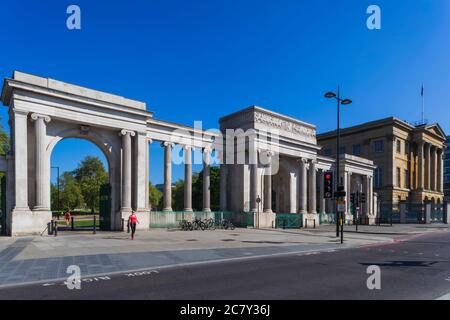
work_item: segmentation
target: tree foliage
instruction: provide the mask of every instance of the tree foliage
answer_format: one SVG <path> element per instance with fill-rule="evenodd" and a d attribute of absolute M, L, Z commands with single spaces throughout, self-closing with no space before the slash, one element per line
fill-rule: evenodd
<path fill-rule="evenodd" d="M 87 207 L 90 208 L 93 214 L 97 208 L 98 210 L 99 202 L 99 193 L 100 187 L 104 184 L 108 182 L 108 175 L 101 161 L 98 157 L 87 156 L 85 159 L 80 162 L 78 166 L 73 172 L 73 176 L 79 185 L 81 190 L 82 195 Z"/>
<path fill-rule="evenodd" d="M 152 209 L 161 209 L 162 203 L 162 199 L 163 195 L 161 191 L 156 188 L 150 181 L 149 184 L 149 198 L 150 204 Z"/>

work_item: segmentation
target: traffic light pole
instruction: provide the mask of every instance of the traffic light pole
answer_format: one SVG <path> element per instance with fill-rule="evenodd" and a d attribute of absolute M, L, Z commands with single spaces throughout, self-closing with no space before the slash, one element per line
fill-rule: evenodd
<path fill-rule="evenodd" d="M 340 184 L 340 101 L 340 88 L 338 85 L 337 98 L 337 139 L 336 160 L 336 191 L 338 191 Z M 338 211 L 338 205 L 339 197 L 336 197 L 336 218 L 337 216 L 336 223 L 336 237 L 339 237 L 339 225 L 340 221 Z"/>

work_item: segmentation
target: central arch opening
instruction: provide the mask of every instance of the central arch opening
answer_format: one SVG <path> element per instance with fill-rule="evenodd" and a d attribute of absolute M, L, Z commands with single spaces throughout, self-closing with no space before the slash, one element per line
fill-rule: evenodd
<path fill-rule="evenodd" d="M 89 140 L 80 138 L 64 138 L 58 142 L 52 150 L 50 162 L 51 168 L 50 186 L 51 208 L 54 217 L 58 222 L 60 230 L 88 230 L 93 228 L 95 223 L 96 228 L 106 230 L 110 228 L 111 207 L 110 166 L 107 158 L 101 148 Z"/>

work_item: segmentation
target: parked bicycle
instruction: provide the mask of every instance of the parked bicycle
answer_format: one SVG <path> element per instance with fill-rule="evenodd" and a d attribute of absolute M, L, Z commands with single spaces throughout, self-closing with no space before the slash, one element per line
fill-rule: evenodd
<path fill-rule="evenodd" d="M 180 229 L 184 231 L 191 231 L 193 230 L 193 226 L 192 223 L 186 220 L 182 220 L 181 222 L 180 220 Z"/>
<path fill-rule="evenodd" d="M 235 228 L 235 227 L 232 223 L 232 222 L 226 219 L 223 219 L 220 224 L 222 229 L 229 230 L 227 229 L 234 230 Z"/>

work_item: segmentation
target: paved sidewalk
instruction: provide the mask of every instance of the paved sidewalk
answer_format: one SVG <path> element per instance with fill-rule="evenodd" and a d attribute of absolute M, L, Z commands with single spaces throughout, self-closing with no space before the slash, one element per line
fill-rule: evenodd
<path fill-rule="evenodd" d="M 355 227 L 346 227 L 345 243 L 341 245 L 335 235 L 334 226 L 322 226 L 317 229 L 300 230 L 246 229 L 184 232 L 180 231 L 154 230 L 137 233 L 137 240 L 131 241 L 127 233 L 100 232 L 95 235 L 88 233 L 62 233 L 57 237 L 46 236 L 40 237 L 0 238 L 0 287 L 39 281 L 48 281 L 65 278 L 67 267 L 74 264 L 80 266 L 83 276 L 121 272 L 141 269 L 211 261 L 247 258 L 269 255 L 335 250 L 387 242 L 419 233 L 449 230 L 446 226 L 417 227 L 413 226 L 387 227 L 360 227 L 361 233 L 350 232 Z"/>

